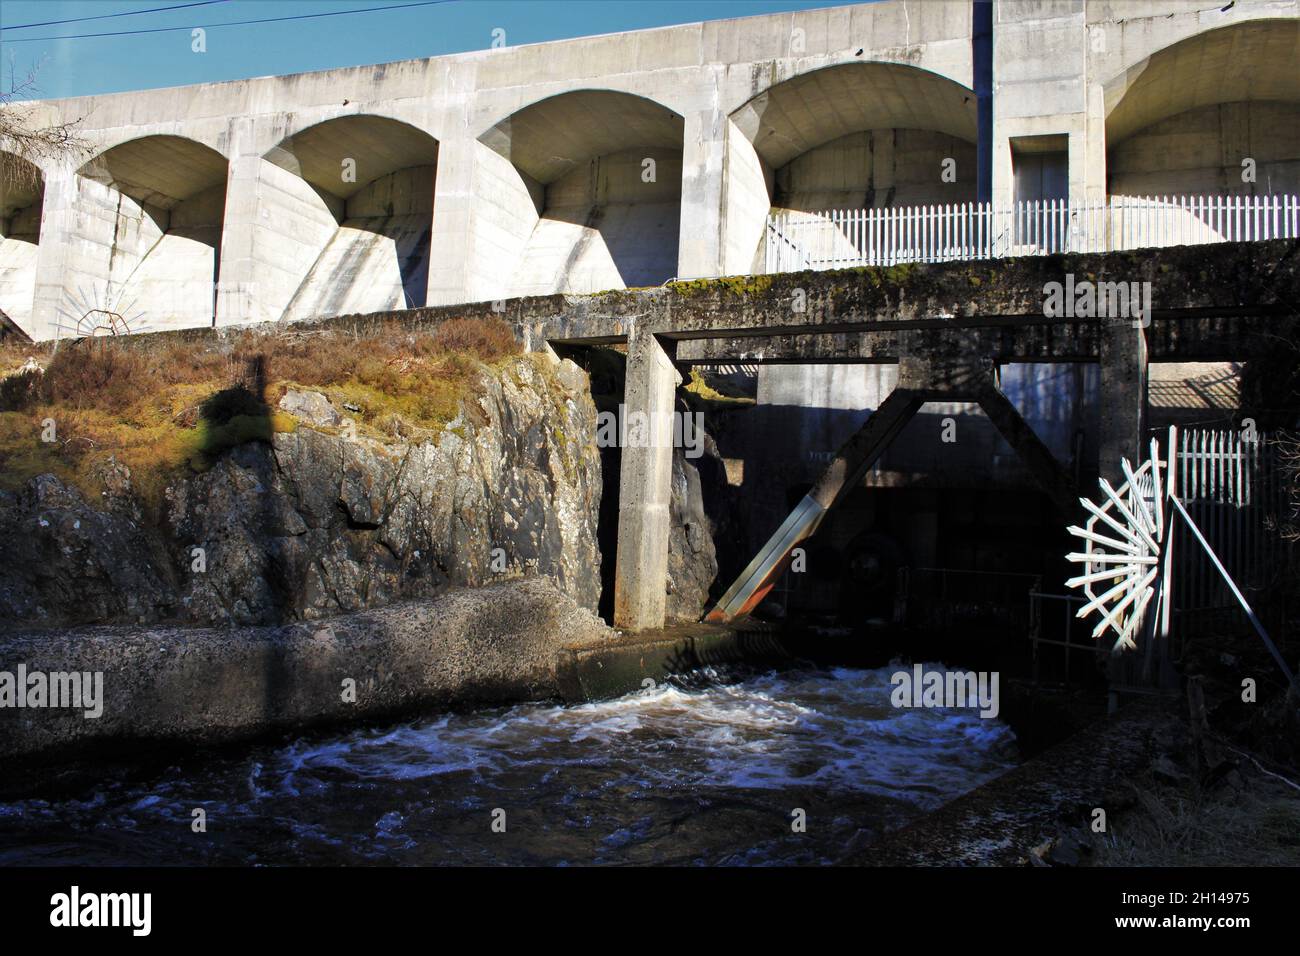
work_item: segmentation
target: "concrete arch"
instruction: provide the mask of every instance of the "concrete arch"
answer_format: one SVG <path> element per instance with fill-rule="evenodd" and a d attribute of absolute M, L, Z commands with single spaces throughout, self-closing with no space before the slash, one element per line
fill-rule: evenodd
<path fill-rule="evenodd" d="M 936 73 L 915 66 L 878 61 L 841 64 L 808 71 L 771 86 L 731 113 L 736 128 L 751 142 L 762 161 L 773 170 L 784 166 L 797 157 L 850 133 L 879 129 L 915 129 L 932 131 L 973 143 L 977 135 L 975 94 L 969 87 Z"/>
<path fill-rule="evenodd" d="M 1263 19 L 1211 29 L 1167 46 L 1130 66 L 1103 85 L 1108 145 L 1113 145 L 1161 119 L 1205 106 L 1234 102 L 1257 101 L 1297 102 L 1300 94 L 1300 19 Z"/>
<path fill-rule="evenodd" d="M 2 153 L 0 157 L 0 312 L 30 335 L 33 331 L 31 324 L 44 194 L 44 174 L 35 164 L 12 153 Z"/>
<path fill-rule="evenodd" d="M 1300 20 L 1253 20 L 1196 34 L 1153 53 L 1105 84 L 1106 186 L 1111 196 L 1264 195 L 1300 193 L 1300 38 Z M 1188 220 L 1178 227 L 1191 237 L 1218 238 L 1208 215 L 1202 220 L 1191 212 L 1178 212 Z M 1252 160 L 1254 177 L 1243 178 L 1243 160 Z"/>
<path fill-rule="evenodd" d="M 636 94 L 608 89 L 582 89 L 551 95 L 528 104 L 492 126 L 477 139 L 544 186 L 593 158 L 633 148 L 680 148 L 685 124 L 682 116 L 658 102 Z"/>
<path fill-rule="evenodd" d="M 732 270 L 760 272 L 764 223 L 769 210 L 791 210 L 814 213 L 830 209 L 893 207 L 974 201 L 976 178 L 977 109 L 975 92 L 951 79 L 911 65 L 874 61 L 841 64 L 805 72 L 768 88 L 731 113 L 732 130 L 744 138 L 733 136 L 727 161 L 730 187 L 728 218 L 739 237 L 728 254 Z M 828 220 L 816 229 L 802 228 L 802 240 L 825 250 L 856 256 L 854 242 Z M 947 159 L 955 160 L 959 174 L 954 182 L 945 182 L 942 175 Z"/>
<path fill-rule="evenodd" d="M 1300 57 L 1300 20 L 1258 19 L 1206 31 L 1167 46 L 1124 70 L 1103 86 L 1106 115 L 1107 178 L 1112 195 L 1132 195 L 1290 193 L 1300 191 Z M 1256 182 L 1242 182 L 1242 159 L 1256 160 Z"/>
<path fill-rule="evenodd" d="M 229 135 L 229 119 L 217 121 L 206 119 L 197 121 L 165 122 L 140 124 L 131 122 L 88 130 L 88 138 L 93 157 L 97 158 L 121 147 L 148 140 L 182 140 L 195 146 L 204 148 L 228 161 L 232 158 Z"/>
<path fill-rule="evenodd" d="M 426 132 L 402 120 L 371 113 L 359 113 L 335 117 L 312 123 L 286 136 L 263 154 L 267 161 L 303 179 L 317 189 L 341 199 L 347 199 L 372 182 L 399 170 L 419 166 L 437 166 L 438 140 Z M 344 159 L 355 159 L 355 175 L 349 180 L 342 175 Z"/>
<path fill-rule="evenodd" d="M 204 191 L 224 182 L 227 174 L 227 160 L 222 154 L 199 142 L 185 137 L 170 135 L 153 135 L 127 140 L 101 151 L 78 170 L 80 176 L 127 195 L 139 203 L 163 209 L 170 209 Z"/>
<path fill-rule="evenodd" d="M 419 307 L 426 301 L 439 140 L 405 121 L 373 114 L 351 114 L 317 122 L 283 138 L 263 155 L 260 201 L 264 209 L 294 220 L 294 227 L 266 245 L 274 247 L 275 288 L 263 293 L 283 319 L 296 320 L 320 315 Z"/>
<path fill-rule="evenodd" d="M 677 274 L 682 188 L 683 117 L 660 103 L 635 94 L 603 89 L 584 89 L 553 95 L 524 106 L 479 135 L 479 143 L 498 158 L 491 166 L 495 180 L 494 211 L 517 265 L 512 274 L 512 295 L 578 292 L 659 284 Z"/>
<path fill-rule="evenodd" d="M 73 231 L 80 244 L 70 263 L 80 298 L 65 313 L 63 323 L 75 332 L 83 312 L 100 308 L 120 313 L 134 331 L 213 324 L 228 170 L 227 158 L 210 147 L 185 137 L 163 134 L 128 139 L 99 153 L 77 171 L 76 182 L 78 215 Z"/>

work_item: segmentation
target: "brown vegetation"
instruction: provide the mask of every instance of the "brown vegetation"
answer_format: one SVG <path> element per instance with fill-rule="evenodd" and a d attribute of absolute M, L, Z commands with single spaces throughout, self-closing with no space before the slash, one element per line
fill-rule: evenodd
<path fill-rule="evenodd" d="M 1161 783 L 1148 775 L 1131 786 L 1136 806 L 1116 820 L 1112 833 L 1100 843 L 1099 866 L 1300 866 L 1300 796 L 1284 781 L 1247 767 L 1241 772 L 1233 771 L 1230 782 L 1214 788 Z"/>
<path fill-rule="evenodd" d="M 111 456 L 131 469 L 136 487 L 151 498 L 179 471 L 205 468 L 223 450 L 249 440 L 269 440 L 273 432 L 293 430 L 297 422 L 276 408 L 287 387 L 304 387 L 321 391 L 353 421 L 359 433 L 387 440 L 435 436 L 455 416 L 480 367 L 517 354 L 521 349 L 504 321 L 452 319 L 430 331 L 412 331 L 395 322 L 365 336 L 327 329 L 302 328 L 270 332 L 249 330 L 227 339 L 162 340 L 156 344 L 100 338 L 62 344 L 51 356 L 30 345 L 0 345 L 0 488 L 14 490 L 36 474 L 51 472 L 95 495 L 97 467 Z M 30 368 L 31 359 L 46 363 L 44 372 Z M 52 422 L 54 441 L 44 441 L 43 434 Z"/>
<path fill-rule="evenodd" d="M 1294 542 L 1300 541 L 1300 434 L 1284 431 L 1279 433 L 1274 440 L 1278 448 L 1281 464 L 1281 471 L 1284 488 L 1286 512 L 1283 517 L 1281 532 L 1286 540 Z"/>

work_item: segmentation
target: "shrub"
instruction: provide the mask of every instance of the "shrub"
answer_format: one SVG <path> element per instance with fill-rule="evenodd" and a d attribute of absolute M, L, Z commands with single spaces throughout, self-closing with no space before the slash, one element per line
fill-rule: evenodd
<path fill-rule="evenodd" d="M 433 334 L 433 344 L 446 351 L 472 354 L 485 361 L 489 361 L 519 353 L 521 349 L 510 326 L 499 318 L 477 319 L 459 318 L 445 321 L 436 328 Z"/>
<path fill-rule="evenodd" d="M 79 408 L 92 406 L 111 412 L 122 412 L 158 389 L 162 383 L 145 357 L 139 352 L 123 345 L 102 340 L 82 340 L 58 351 L 51 360 L 43 377 L 42 388 L 46 402 L 67 404 Z"/>
<path fill-rule="evenodd" d="M 0 378 L 0 411 L 21 411 L 28 407 L 40 397 L 43 374 L 39 369 L 28 369 Z"/>

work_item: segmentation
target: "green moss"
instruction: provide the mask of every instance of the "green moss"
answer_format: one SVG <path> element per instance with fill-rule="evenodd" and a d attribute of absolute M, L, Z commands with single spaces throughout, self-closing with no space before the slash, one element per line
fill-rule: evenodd
<path fill-rule="evenodd" d="M 703 279 L 669 282 L 666 287 L 679 295 L 690 297 L 710 293 L 718 290 L 737 297 L 749 297 L 766 295 L 772 288 L 775 277 L 771 275 L 725 277 L 714 279 Z"/>
<path fill-rule="evenodd" d="M 744 395 L 728 395 L 717 390 L 706 381 L 697 369 L 692 369 L 690 379 L 683 389 L 688 401 L 697 410 L 706 410 L 710 407 L 721 408 L 747 407 L 756 404 L 754 399 Z"/>

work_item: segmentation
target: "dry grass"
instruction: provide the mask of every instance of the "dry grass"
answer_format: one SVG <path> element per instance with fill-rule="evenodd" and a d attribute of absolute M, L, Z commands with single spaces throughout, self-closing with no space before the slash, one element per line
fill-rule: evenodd
<path fill-rule="evenodd" d="M 1300 433 L 1289 431 L 1279 431 L 1273 441 L 1277 447 L 1281 463 L 1281 478 L 1284 490 L 1286 506 L 1281 529 L 1282 536 L 1287 540 L 1300 543 Z"/>
<path fill-rule="evenodd" d="M 1182 787 L 1162 786 L 1151 779 L 1132 786 L 1139 805 L 1112 824 L 1110 838 L 1101 846 L 1098 863 L 1113 866 L 1300 866 L 1300 795 L 1284 785 L 1253 774 L 1241 789 L 1222 786 L 1210 792 L 1193 786 Z"/>
<path fill-rule="evenodd" d="M 232 341 L 172 342 L 146 349 L 102 339 L 63 344 L 52 357 L 29 345 L 0 345 L 0 487 L 13 491 L 36 474 L 51 472 L 97 497 L 96 467 L 110 456 L 130 467 L 138 489 L 153 498 L 175 473 L 206 468 L 221 451 L 249 440 L 269 440 L 273 432 L 293 430 L 297 422 L 275 408 L 288 387 L 319 389 L 352 418 L 359 432 L 388 440 L 435 435 L 454 417 L 481 364 L 493 365 L 521 351 L 508 325 L 498 320 L 452 320 L 429 332 L 413 332 L 395 323 L 365 337 L 327 330 L 247 331 Z M 18 371 L 30 357 L 47 365 L 44 374 Z M 43 422 L 54 421 L 56 441 L 42 442 Z"/>

